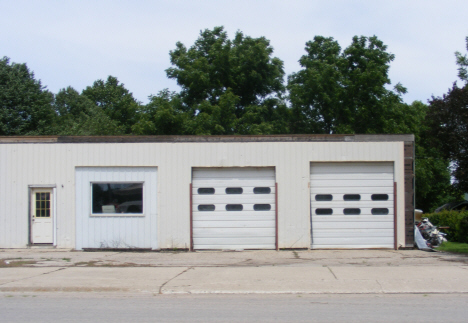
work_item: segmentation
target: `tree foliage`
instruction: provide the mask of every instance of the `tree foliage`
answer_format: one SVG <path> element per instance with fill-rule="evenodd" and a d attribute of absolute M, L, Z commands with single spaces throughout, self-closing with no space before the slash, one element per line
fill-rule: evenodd
<path fill-rule="evenodd" d="M 466 82 L 468 85 L 468 57 L 466 54 L 464 55 L 457 51 L 455 54 L 456 58 L 456 62 L 459 67 L 458 68 L 458 74 L 459 78 Z M 466 40 L 466 48 L 468 52 L 468 35 L 465 40 Z"/>
<path fill-rule="evenodd" d="M 405 88 L 398 83 L 395 87 L 395 91 L 388 90 L 387 86 L 391 84 L 388 76 L 389 64 L 394 59 L 394 55 L 387 52 L 387 46 L 376 37 L 354 36 L 351 45 L 343 51 L 337 41 L 330 37 L 315 36 L 314 40 L 306 43 L 306 55 L 302 56 L 299 62 L 303 69 L 289 77 L 288 86 L 292 108 L 292 131 L 298 133 L 388 133 L 397 131 L 407 107 L 402 103 L 401 94 L 406 92 Z"/>
<path fill-rule="evenodd" d="M 34 78 L 34 73 L 30 71 L 25 64 L 10 63 L 9 58 L 3 57 L 0 61 L 0 135 L 31 135 L 50 134 L 50 129 L 55 115 L 52 108 L 53 94 L 48 91 L 42 86 L 40 81 Z"/>
<path fill-rule="evenodd" d="M 461 89 L 455 83 L 449 91 L 441 97 L 432 98 L 426 120 L 428 124 L 430 133 L 434 139 L 433 144 L 442 150 L 443 156 L 451 161 L 452 175 L 455 180 L 455 186 L 462 191 L 468 192 L 468 84 Z"/>
<path fill-rule="evenodd" d="M 55 98 L 54 106 L 57 114 L 55 127 L 53 130 L 53 134 L 64 135 L 119 135 L 124 133 L 124 128 L 120 126 L 118 121 L 112 119 L 99 107 L 87 97 L 81 94 L 71 87 L 59 91 Z"/>
<path fill-rule="evenodd" d="M 104 111 L 111 119 L 117 122 L 120 127 L 123 127 L 125 133 L 131 133 L 131 128 L 136 121 L 136 115 L 139 108 L 139 103 L 127 89 L 120 83 L 116 77 L 109 76 L 105 82 L 102 80 L 98 80 L 94 82 L 93 86 L 89 86 L 81 93 L 94 103 L 98 107 Z"/>
<path fill-rule="evenodd" d="M 182 89 L 181 96 L 188 109 L 192 109 L 206 100 L 211 105 L 219 104 L 223 95 L 230 91 L 236 98 L 236 116 L 241 117 L 246 107 L 250 105 L 261 105 L 267 98 L 278 95 L 284 90 L 283 81 L 284 76 L 283 63 L 279 58 L 272 57 L 273 51 L 269 41 L 263 37 L 257 38 L 246 36 L 240 31 L 236 32 L 234 39 L 230 40 L 222 27 L 216 27 L 212 30 L 206 29 L 200 33 L 200 37 L 195 41 L 194 45 L 187 49 L 180 41 L 176 45 L 176 49 L 170 52 L 171 63 L 176 67 L 167 68 L 166 72 L 168 77 L 176 80 Z"/>

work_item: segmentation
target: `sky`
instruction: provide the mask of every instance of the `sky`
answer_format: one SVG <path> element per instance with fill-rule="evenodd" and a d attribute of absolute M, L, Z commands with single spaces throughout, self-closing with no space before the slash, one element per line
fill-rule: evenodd
<path fill-rule="evenodd" d="M 442 96 L 458 80 L 454 52 L 467 53 L 465 38 L 468 34 L 468 1 L 464 0 L 386 0 L 355 1 L 351 0 L 288 0 L 238 0 L 234 1 L 212 0 L 135 0 L 131 1 L 121 0 L 59 0 L 0 0 L 0 57 L 9 57 L 11 62 L 26 63 L 37 79 L 53 93 L 70 86 L 80 91 L 99 79 L 105 80 L 110 75 L 115 76 L 142 103 L 148 103 L 148 97 L 166 88 L 176 92 L 180 90 L 175 80 L 168 79 L 165 70 L 171 66 L 169 54 L 179 40 L 189 48 L 199 36 L 202 30 L 223 26 L 231 39 L 238 30 L 248 36 L 268 38 L 274 50 L 273 55 L 283 60 L 286 76 L 300 70 L 299 59 L 304 53 L 305 43 L 318 35 L 335 38 L 343 49 L 350 45 L 353 36 L 376 36 L 388 46 L 387 51 L 395 55 L 395 60 L 391 63 L 389 75 L 393 86 L 399 82 L 409 90 L 402 98 L 408 103 L 419 100 L 425 103 L 433 96 Z"/>

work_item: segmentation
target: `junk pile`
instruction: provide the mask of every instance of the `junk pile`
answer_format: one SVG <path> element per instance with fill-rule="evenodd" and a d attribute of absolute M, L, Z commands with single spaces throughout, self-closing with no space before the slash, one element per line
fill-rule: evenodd
<path fill-rule="evenodd" d="M 420 250 L 434 251 L 434 248 L 439 246 L 443 242 L 447 241 L 446 234 L 439 231 L 436 226 L 431 223 L 428 218 L 422 218 L 421 222 L 416 222 L 415 229 L 415 238 L 417 246 Z"/>

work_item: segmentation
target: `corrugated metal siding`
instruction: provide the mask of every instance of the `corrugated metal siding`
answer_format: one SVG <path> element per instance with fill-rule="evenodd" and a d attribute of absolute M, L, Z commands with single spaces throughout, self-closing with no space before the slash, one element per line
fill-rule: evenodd
<path fill-rule="evenodd" d="M 148 248 L 157 249 L 157 169 L 148 167 L 85 167 L 76 169 L 76 249 L 80 250 L 84 248 Z M 105 216 L 91 215 L 91 183 L 98 182 L 143 182 L 143 216 Z"/>
<path fill-rule="evenodd" d="M 394 220 L 393 163 L 356 163 L 311 163 L 311 198 L 312 248 L 394 248 Z M 382 215 L 371 214 L 373 209 L 386 209 L 388 214 Z M 372 200 L 373 194 L 385 195 L 388 200 Z M 360 215 L 353 215 L 345 214 L 346 210 L 360 211 Z M 346 196 L 358 198 L 360 200 L 346 200 Z M 320 211 L 330 211 L 331 214 L 319 214 Z"/>
<path fill-rule="evenodd" d="M 193 183 L 192 187 L 193 201 L 193 239 L 194 249 L 275 249 L 276 228 L 275 213 L 275 173 L 273 168 L 198 168 L 193 170 Z M 227 211 L 225 206 L 230 204 L 243 205 L 243 211 Z M 267 211 L 254 211 L 254 204 L 265 204 L 270 205 L 271 209 Z M 256 187 L 270 188 L 270 192 L 266 194 L 253 194 Z M 242 188 L 242 194 L 226 194 L 227 188 Z M 213 205 L 215 209 L 211 211 L 198 210 L 200 205 Z M 200 194 L 198 189 L 213 189 L 213 194 Z"/>
<path fill-rule="evenodd" d="M 189 188 L 192 178 L 192 167 L 275 167 L 278 186 L 279 248 L 308 248 L 310 244 L 310 162 L 321 162 L 386 161 L 395 163 L 394 175 L 398 190 L 398 243 L 404 246 L 404 185 L 403 142 L 238 142 L 234 143 L 140 143 L 14 144 L 0 144 L 0 247 L 26 247 L 28 239 L 28 184 L 57 184 L 57 247 L 75 248 L 75 167 L 92 166 L 158 166 L 158 231 L 159 248 L 188 248 L 190 244 L 190 199 Z"/>

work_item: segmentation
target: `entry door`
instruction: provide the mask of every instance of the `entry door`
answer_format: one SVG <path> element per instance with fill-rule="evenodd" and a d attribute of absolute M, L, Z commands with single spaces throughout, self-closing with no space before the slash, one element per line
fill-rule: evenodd
<path fill-rule="evenodd" d="M 31 206 L 31 219 L 32 223 L 31 227 L 32 231 L 32 244 L 53 244 L 53 193 L 52 189 L 32 189 Z"/>

